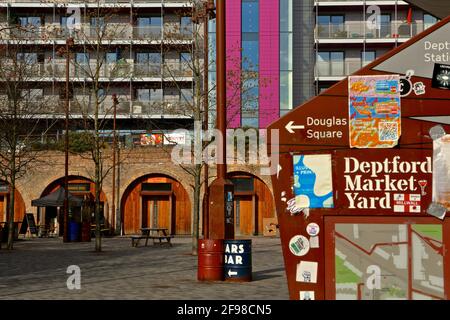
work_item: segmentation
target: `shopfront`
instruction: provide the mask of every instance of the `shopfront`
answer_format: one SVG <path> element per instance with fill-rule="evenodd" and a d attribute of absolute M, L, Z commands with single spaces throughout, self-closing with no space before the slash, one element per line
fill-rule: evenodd
<path fill-rule="evenodd" d="M 450 245 L 450 169 L 450 86 L 444 80 L 447 67 L 427 59 L 433 50 L 450 51 L 439 44 L 446 41 L 450 28 L 450 17 L 349 77 L 274 123 L 268 128 L 280 131 L 279 173 L 272 176 L 274 194 L 290 296 L 294 300 L 330 299 L 367 300 L 446 300 L 450 298 L 450 254 L 444 249 Z"/>

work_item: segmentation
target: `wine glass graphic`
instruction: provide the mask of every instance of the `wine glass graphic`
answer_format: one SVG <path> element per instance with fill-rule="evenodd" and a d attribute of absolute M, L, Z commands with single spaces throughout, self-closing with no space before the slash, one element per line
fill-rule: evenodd
<path fill-rule="evenodd" d="M 418 181 L 418 183 L 421 189 L 422 196 L 424 196 L 428 194 L 425 192 L 425 188 L 426 188 L 428 182 L 426 181 L 428 180 L 422 180 Z"/>

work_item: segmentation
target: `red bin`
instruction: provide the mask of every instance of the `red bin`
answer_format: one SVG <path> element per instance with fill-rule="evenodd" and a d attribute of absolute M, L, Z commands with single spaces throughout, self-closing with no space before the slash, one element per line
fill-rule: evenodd
<path fill-rule="evenodd" d="M 198 281 L 224 281 L 224 247 L 223 240 L 199 240 L 198 245 Z"/>

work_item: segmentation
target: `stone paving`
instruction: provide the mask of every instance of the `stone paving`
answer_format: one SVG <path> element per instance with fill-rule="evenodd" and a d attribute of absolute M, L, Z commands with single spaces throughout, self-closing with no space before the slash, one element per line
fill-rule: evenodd
<path fill-rule="evenodd" d="M 191 238 L 173 238 L 173 248 L 155 246 L 132 248 L 130 238 L 103 238 L 103 253 L 94 253 L 94 243 L 72 243 L 64 244 L 61 239 L 44 239 L 36 238 L 17 241 L 13 253 L 0 249 L 0 299 L 115 299 L 176 300 L 180 299 L 199 300 L 285 300 L 289 298 L 279 238 L 252 238 L 253 277 L 254 281 L 250 283 L 206 283 L 197 281 L 197 257 L 190 255 Z M 66 272 L 69 265 L 78 265 L 81 269 L 81 290 L 67 290 L 66 281 L 69 276 Z"/>

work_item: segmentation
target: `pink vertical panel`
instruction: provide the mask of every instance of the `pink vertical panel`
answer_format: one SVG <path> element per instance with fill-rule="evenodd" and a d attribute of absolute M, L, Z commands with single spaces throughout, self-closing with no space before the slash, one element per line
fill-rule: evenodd
<path fill-rule="evenodd" d="M 236 128 L 240 127 L 241 121 L 241 96 L 240 91 L 241 83 L 241 13 L 242 9 L 241 4 L 241 0 L 226 0 L 226 27 L 227 55 L 226 57 L 227 61 L 226 65 L 227 71 L 227 120 L 229 128 Z"/>
<path fill-rule="evenodd" d="M 265 128 L 271 123 L 279 118 L 280 94 L 280 63 L 279 59 L 280 51 L 279 12 L 279 0 L 264 0 L 259 2 L 260 10 L 260 21 L 259 26 L 260 30 L 259 57 L 259 63 L 260 77 L 259 84 L 260 88 L 259 105 L 259 128 Z"/>

